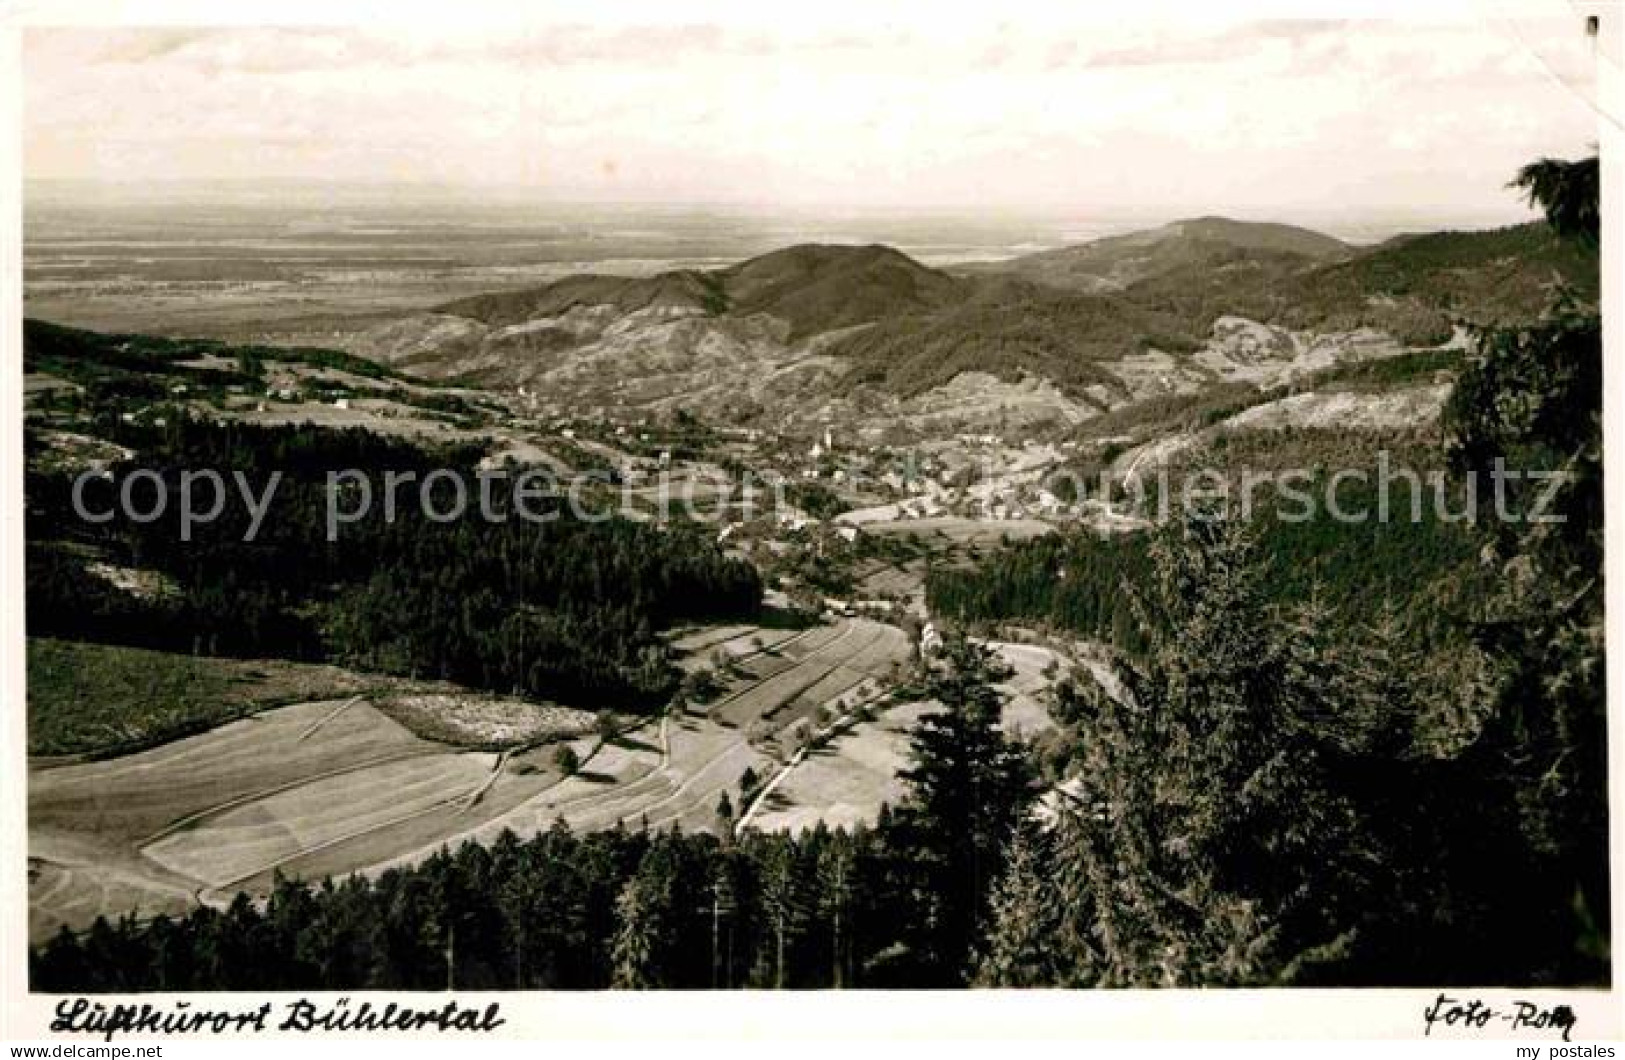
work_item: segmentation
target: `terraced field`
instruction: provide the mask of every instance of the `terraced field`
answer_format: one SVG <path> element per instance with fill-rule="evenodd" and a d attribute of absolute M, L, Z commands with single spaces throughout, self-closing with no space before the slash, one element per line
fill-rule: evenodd
<path fill-rule="evenodd" d="M 144 845 L 141 852 L 160 865 L 203 882 L 215 889 L 226 889 L 299 856 L 467 798 L 477 791 L 498 760 L 492 753 L 418 755 L 338 773 L 196 818 Z"/>
<path fill-rule="evenodd" d="M 711 664 L 714 655 L 720 652 L 732 662 L 775 650 L 792 640 L 802 638 L 809 633 L 805 630 L 767 628 L 755 626 L 722 626 L 690 633 L 673 641 L 673 647 L 684 654 L 678 665 L 689 670 L 698 669 Z"/>
<path fill-rule="evenodd" d="M 30 776 L 30 933 L 37 940 L 63 923 L 83 927 L 100 914 L 177 912 L 225 887 L 262 892 L 275 868 L 303 873 L 323 853 L 322 870 L 344 873 L 420 845 L 422 837 L 400 826 L 441 811 L 464 828 L 558 781 L 546 770 L 491 777 L 498 756 L 465 752 L 420 739 L 367 704 L 348 699 L 303 704 L 272 710 L 160 748 L 111 760 L 32 769 Z"/>
<path fill-rule="evenodd" d="M 648 723 L 607 743 L 588 735 L 572 740 L 582 768 L 567 778 L 554 769 L 552 745 L 514 754 L 463 750 L 417 737 L 369 703 L 351 697 L 274 709 L 159 748 L 107 761 L 35 767 L 30 774 L 30 934 L 38 942 L 65 924 L 84 928 L 98 915 L 180 913 L 198 901 L 223 904 L 238 890 L 264 895 L 277 874 L 312 879 L 408 863 L 467 838 L 491 840 L 504 829 L 531 835 L 561 820 L 578 830 L 640 825 L 719 830 L 716 807 L 723 792 L 738 807 L 740 776 L 748 769 L 767 777 L 780 770 L 782 730 L 826 708 L 838 713 L 842 700 L 868 694 L 912 645 L 899 629 L 862 618 L 801 630 L 733 626 L 691 631 L 675 643 L 703 664 L 720 650 L 732 659 L 721 698 L 681 716 Z"/>
<path fill-rule="evenodd" d="M 561 819 L 576 831 L 608 828 L 622 821 L 628 826 L 679 827 L 685 830 L 718 830 L 716 806 L 723 792 L 739 807 L 739 779 L 747 768 L 762 777 L 778 772 L 778 749 L 768 738 L 752 743 L 751 730 L 779 730 L 876 678 L 911 649 L 905 634 L 893 627 L 856 618 L 836 625 L 791 632 L 722 626 L 684 636 L 677 643 L 703 656 L 720 647 L 739 650 L 741 676 L 735 689 L 714 702 L 662 723 L 651 723 L 586 758 L 581 773 L 454 837 L 490 841 L 507 828 L 518 834 L 535 834 Z M 743 649 L 759 636 L 776 645 L 765 651 Z M 412 861 L 438 847 L 438 842 L 399 861 Z"/>
<path fill-rule="evenodd" d="M 685 632 L 671 639 L 672 646 L 678 651 L 696 655 L 733 641 L 747 637 L 760 628 L 752 625 L 722 625 L 724 626 L 705 627 Z"/>
<path fill-rule="evenodd" d="M 556 806 L 557 815 L 578 831 L 611 827 L 619 820 L 633 826 L 645 821 L 655 829 L 680 822 L 684 828 L 715 828 L 714 810 L 720 792 L 737 786 L 740 774 L 748 767 L 760 772 L 767 767 L 766 759 L 736 733 L 721 728 L 701 718 L 692 717 L 667 723 L 666 739 L 669 750 L 643 778 L 625 787 L 570 799 Z"/>
<path fill-rule="evenodd" d="M 784 641 L 769 651 L 749 659 L 742 665 L 750 680 L 746 687 L 708 706 L 709 717 L 726 726 L 746 726 L 765 718 L 781 729 L 870 678 L 881 676 L 892 660 L 903 657 L 908 651 L 907 637 L 894 627 L 858 618 L 830 627 L 819 627 Z"/>

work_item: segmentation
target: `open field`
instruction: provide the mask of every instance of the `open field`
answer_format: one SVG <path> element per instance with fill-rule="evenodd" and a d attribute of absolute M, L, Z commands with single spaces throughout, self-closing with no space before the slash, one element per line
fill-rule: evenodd
<path fill-rule="evenodd" d="M 894 803 L 905 793 L 896 773 L 907 765 L 909 734 L 918 718 L 931 709 L 930 704 L 908 703 L 888 708 L 873 723 L 857 726 L 836 736 L 827 745 L 814 751 L 787 773 L 766 798 L 751 823 L 764 831 L 784 830 L 798 832 L 813 828 L 820 820 L 833 827 L 874 822 L 883 803 Z"/>
<path fill-rule="evenodd" d="M 710 666 L 716 659 L 725 659 L 731 662 L 765 653 L 772 653 L 791 641 L 809 636 L 809 630 L 789 628 L 774 628 L 750 625 L 711 627 L 684 633 L 671 641 L 673 648 L 682 654 L 678 665 L 688 671 Z"/>
<path fill-rule="evenodd" d="M 750 682 L 744 689 L 728 694 L 708 706 L 708 716 L 726 726 L 745 727 L 766 718 L 780 729 L 865 681 L 882 675 L 893 659 L 901 658 L 908 650 L 907 639 L 897 628 L 862 619 L 845 621 L 836 626 L 818 628 L 801 637 L 788 639 L 772 650 L 741 665 Z"/>
<path fill-rule="evenodd" d="M 740 774 L 748 767 L 760 774 L 769 769 L 769 761 L 749 746 L 741 734 L 720 728 L 700 717 L 692 716 L 664 723 L 653 722 L 586 755 L 581 771 L 485 821 L 465 821 L 463 828 L 405 854 L 373 866 L 373 871 L 420 860 L 447 842 L 454 844 L 469 839 L 490 842 L 507 829 L 521 836 L 537 834 L 559 821 L 578 831 L 647 824 L 652 829 L 678 824 L 686 830 L 716 829 L 715 804 L 723 790 L 736 791 Z"/>
<path fill-rule="evenodd" d="M 671 638 L 671 644 L 676 650 L 687 653 L 699 653 L 755 633 L 759 627 L 748 625 L 725 625 L 712 627 L 700 627 L 695 629 L 680 631 Z"/>
<path fill-rule="evenodd" d="M 181 823 L 314 780 L 366 765 L 435 754 L 442 749 L 419 739 L 365 705 L 346 700 L 313 702 L 271 710 L 151 750 L 102 761 L 31 768 L 29 783 L 31 932 L 53 931 L 60 921 L 83 927 L 99 913 L 120 914 L 138 906 L 145 911 L 172 910 L 179 895 L 189 899 L 205 884 L 142 856 L 140 849 L 150 838 Z M 147 896 L 137 903 L 124 901 L 134 891 Z"/>
<path fill-rule="evenodd" d="M 874 565 L 861 574 L 859 595 L 866 598 L 897 597 L 908 598 L 923 593 L 926 565 L 923 560 L 911 560 L 900 566 L 890 564 Z"/>
<path fill-rule="evenodd" d="M 676 825 L 687 831 L 719 829 L 716 806 L 723 793 L 741 811 L 739 779 L 747 768 L 762 778 L 779 770 L 773 735 L 874 678 L 910 649 L 906 637 L 896 628 L 864 620 L 846 620 L 837 625 L 790 632 L 735 626 L 689 631 L 677 641 L 698 655 L 748 644 L 758 635 L 780 644 L 766 652 L 742 652 L 735 686 L 716 700 L 663 723 L 651 722 L 584 757 L 580 773 L 455 837 L 491 840 L 506 828 L 522 835 L 540 832 L 559 819 L 578 831 L 612 827 L 618 822 L 661 828 Z M 413 861 L 433 850 L 433 846 L 400 860 Z M 752 731 L 763 738 L 753 746 Z"/>
<path fill-rule="evenodd" d="M 1006 693 L 1006 701 L 1000 718 L 1005 733 L 1020 738 L 1029 738 L 1055 728 L 1055 723 L 1041 699 L 1041 693 L 1051 685 L 1051 679 L 1045 676 L 1045 669 L 1061 664 L 1057 652 L 1045 647 L 1007 642 L 987 642 L 1014 673 L 998 686 Z"/>
<path fill-rule="evenodd" d="M 113 917 L 130 914 L 140 917 L 183 914 L 195 904 L 196 886 L 184 878 L 175 878 L 133 859 L 113 855 L 96 843 L 76 843 L 56 837 L 31 837 L 28 864 L 28 930 L 30 942 L 37 945 L 58 932 L 64 924 L 79 928 L 90 925 L 99 916 Z"/>
<path fill-rule="evenodd" d="M 577 708 L 472 692 L 452 684 L 362 673 L 331 665 L 191 656 L 136 648 L 34 637 L 28 640 L 29 752 L 36 766 L 131 753 L 206 731 L 225 722 L 294 703 L 365 696 L 381 711 L 424 739 L 462 746 L 494 749 L 577 735 L 590 729 L 596 715 Z M 94 564 L 109 577 L 151 574 Z"/>
<path fill-rule="evenodd" d="M 840 239 L 850 226 L 848 218 L 801 212 L 788 218 L 753 210 L 674 211 L 660 206 L 575 204 L 559 209 L 507 195 L 470 202 L 438 195 L 379 198 L 374 188 L 325 188 L 319 200 L 297 185 L 268 198 L 221 198 L 206 190 L 202 206 L 140 196 L 98 196 L 93 203 L 38 183 L 30 187 L 25 276 L 27 314 L 105 330 L 148 331 L 281 343 L 335 345 L 371 324 L 456 298 L 529 287 L 582 271 L 642 276 L 672 268 L 720 266 L 804 238 Z M 1028 247 L 1033 221 L 946 226 L 930 212 L 888 219 L 874 234 L 932 263 L 1007 257 Z M 1046 243 L 1057 246 L 1076 229 L 1076 221 L 1046 218 Z"/>
<path fill-rule="evenodd" d="M 382 434 L 426 443 L 444 443 L 473 440 L 489 437 L 490 432 L 461 429 L 444 419 L 428 414 L 416 414 L 392 402 L 375 399 L 357 400 L 345 408 L 314 401 L 271 405 L 263 409 L 251 408 L 231 413 L 232 417 L 247 423 L 263 426 L 302 424 L 333 429 L 362 428 Z"/>
<path fill-rule="evenodd" d="M 34 770 L 30 777 L 30 820 L 34 828 L 58 828 L 130 840 L 143 839 L 177 820 L 239 800 L 368 763 L 441 752 L 441 746 L 420 739 L 367 705 L 328 700 L 275 709 L 153 750 L 103 761 Z"/>

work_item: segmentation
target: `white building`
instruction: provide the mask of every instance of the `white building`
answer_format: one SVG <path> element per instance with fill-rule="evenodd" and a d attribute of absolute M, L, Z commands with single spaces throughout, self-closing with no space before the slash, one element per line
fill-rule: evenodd
<path fill-rule="evenodd" d="M 920 653 L 922 657 L 929 655 L 940 649 L 943 641 L 940 633 L 932 622 L 927 622 L 921 630 L 920 639 Z"/>

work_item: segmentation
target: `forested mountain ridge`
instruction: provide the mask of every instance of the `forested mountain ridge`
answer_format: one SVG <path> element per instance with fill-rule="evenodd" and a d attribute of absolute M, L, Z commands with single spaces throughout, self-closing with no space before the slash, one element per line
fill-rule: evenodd
<path fill-rule="evenodd" d="M 1012 381 L 1024 374 L 1048 380 L 1069 393 L 1082 395 L 1090 386 L 1103 386 L 1123 400 L 1131 395 L 1106 364 L 1155 344 L 1188 344 L 1187 338 L 1169 335 L 1176 321 L 1121 299 L 1062 291 L 1026 280 L 997 277 L 975 283 L 958 303 L 935 312 L 893 317 L 835 339 L 827 349 L 852 364 L 843 382 L 849 388 L 873 388 L 909 397 L 946 384 L 963 372 L 982 372 Z"/>
<path fill-rule="evenodd" d="M 791 342 L 822 333 L 912 314 L 927 313 L 950 306 L 965 295 L 964 284 L 942 272 L 927 267 L 892 248 L 879 245 L 859 246 L 797 245 L 754 258 L 722 271 L 718 277 L 727 301 L 726 311 L 738 314 L 765 314 L 789 322 Z"/>

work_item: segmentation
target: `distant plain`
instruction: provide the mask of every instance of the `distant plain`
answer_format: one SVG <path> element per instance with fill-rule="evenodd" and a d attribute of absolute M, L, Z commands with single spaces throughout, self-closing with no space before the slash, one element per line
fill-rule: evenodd
<path fill-rule="evenodd" d="M 1123 233 L 1172 219 L 1154 211 L 1092 215 L 1085 211 L 1017 214 L 922 209 L 913 213 L 740 207 L 534 204 L 510 198 L 487 203 L 353 193 L 334 197 L 236 193 L 199 201 L 154 195 L 135 198 L 51 187 L 29 197 L 24 246 L 25 316 L 99 330 L 291 345 L 343 344 L 345 337 L 408 311 L 478 294 L 530 287 L 585 271 L 637 276 L 683 267 L 715 268 L 795 243 L 884 243 L 936 268 L 994 261 Z M 1321 220 L 1320 229 L 1354 243 L 1375 242 L 1404 231 L 1443 227 L 1453 218 L 1344 218 Z"/>

